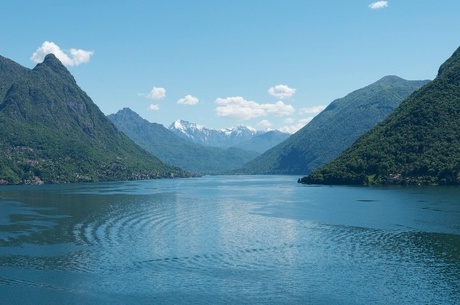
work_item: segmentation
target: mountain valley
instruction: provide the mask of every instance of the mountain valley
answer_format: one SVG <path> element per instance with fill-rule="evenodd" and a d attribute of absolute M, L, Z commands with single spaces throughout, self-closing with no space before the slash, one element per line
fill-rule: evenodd
<path fill-rule="evenodd" d="M 191 172 L 202 174 L 216 174 L 226 172 L 242 166 L 245 163 L 259 155 L 257 151 L 243 149 L 234 147 L 215 147 L 199 144 L 204 142 L 206 135 L 218 135 L 219 139 L 225 141 L 224 134 L 214 130 L 206 129 L 202 127 L 195 128 L 196 125 L 188 124 L 187 131 L 197 139 L 203 140 L 191 141 L 191 137 L 187 136 L 184 129 L 184 133 L 166 128 L 162 124 L 151 123 L 141 117 L 129 108 L 124 108 L 116 113 L 108 116 L 115 126 L 129 137 L 140 146 L 157 157 L 164 162 L 184 169 Z M 235 134 L 230 132 L 229 136 L 234 138 L 226 142 L 235 141 Z M 249 138 L 246 134 L 242 140 Z"/>
<path fill-rule="evenodd" d="M 336 100 L 331 103 L 309 123 L 286 140 L 267 151 L 235 172 L 239 174 L 286 174 L 293 175 L 306 174 L 332 160 L 348 147 L 362 134 L 370 129 L 392 112 L 404 98 L 429 81 L 410 81 L 394 76 L 386 76 L 374 83 L 351 93 L 344 97 Z"/>

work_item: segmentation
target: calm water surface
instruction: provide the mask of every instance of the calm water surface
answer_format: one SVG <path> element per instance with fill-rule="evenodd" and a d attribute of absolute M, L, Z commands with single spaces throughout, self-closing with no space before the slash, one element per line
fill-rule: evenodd
<path fill-rule="evenodd" d="M 203 178 L 33 187 L 0 187 L 0 304 L 297 304 L 460 304 L 460 188 L 446 187 L 383 188 L 307 186 L 297 184 L 295 176 L 220 176 Z"/>

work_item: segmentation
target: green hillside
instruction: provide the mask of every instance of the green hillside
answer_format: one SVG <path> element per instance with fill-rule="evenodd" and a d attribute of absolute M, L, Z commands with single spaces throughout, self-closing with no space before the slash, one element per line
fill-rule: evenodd
<path fill-rule="evenodd" d="M 114 114 L 109 115 L 108 117 L 120 131 L 124 133 L 142 148 L 156 156 L 165 163 L 177 166 L 191 172 L 203 174 L 215 174 L 225 172 L 239 167 L 250 160 L 258 156 L 258 153 L 236 148 L 230 148 L 226 149 L 214 147 L 205 146 L 190 142 L 178 136 L 170 130 L 159 124 L 149 122 L 128 108 L 125 108 Z"/>
<path fill-rule="evenodd" d="M 87 181 L 100 181 L 153 178 L 185 175 L 182 171 L 165 165 L 159 160 L 140 148 L 124 135 L 118 131 L 86 94 L 79 88 L 71 74 L 53 54 L 46 56 L 44 62 L 29 70 L 20 69 L 16 63 L 3 60 L 2 70 L 19 70 L 13 78 L 5 77 L 0 78 L 2 88 L 9 86 L 0 105 L 0 184 L 8 184 L 61 183 Z"/>
<path fill-rule="evenodd" d="M 301 179 L 302 183 L 329 184 L 454 184 L 460 184 L 460 48 L 440 67 L 436 79 L 415 92 L 402 103 L 398 109 L 380 124 L 364 135 L 351 147 L 331 163 Z"/>
<path fill-rule="evenodd" d="M 340 153 L 348 147 L 361 135 L 373 127 L 387 116 L 399 105 L 401 101 L 428 81 L 410 81 L 394 76 L 387 76 L 374 83 L 355 91 L 342 98 L 335 100 L 309 123 L 296 133 L 292 135 L 286 140 L 245 165 L 238 173 L 245 174 L 307 174 L 337 157 Z"/>
<path fill-rule="evenodd" d="M 28 73 L 29 69 L 24 67 L 9 59 L 2 56 L 0 56 L 0 105 L 4 99 L 7 92 L 15 81 L 24 76 Z"/>

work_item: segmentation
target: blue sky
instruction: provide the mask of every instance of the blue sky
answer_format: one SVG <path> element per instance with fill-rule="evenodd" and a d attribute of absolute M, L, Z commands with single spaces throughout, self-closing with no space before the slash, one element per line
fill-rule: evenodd
<path fill-rule="evenodd" d="M 243 124 L 259 129 L 271 128 L 295 131 L 333 100 L 374 82 L 386 75 L 397 75 L 406 79 L 434 79 L 439 67 L 460 45 L 460 0 L 392 0 L 384 1 L 348 0 L 315 1 L 307 0 L 229 0 L 225 1 L 193 0 L 138 1 L 134 0 L 100 1 L 96 0 L 56 1 L 5 0 L 0 3 L 0 54 L 32 69 L 47 51 L 58 53 L 83 90 L 89 95 L 105 114 L 110 114 L 128 106 L 149 121 L 168 125 L 177 119 L 183 119 L 212 128 L 223 128 Z"/>

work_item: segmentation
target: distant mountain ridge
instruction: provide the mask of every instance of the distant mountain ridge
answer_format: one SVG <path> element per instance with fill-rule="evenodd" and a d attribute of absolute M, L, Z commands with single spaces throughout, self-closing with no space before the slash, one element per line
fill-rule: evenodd
<path fill-rule="evenodd" d="M 167 128 L 177 135 L 191 142 L 203 145 L 224 148 L 235 146 L 250 139 L 256 135 L 263 133 L 252 128 L 240 125 L 235 127 L 217 130 L 207 128 L 201 125 L 182 120 L 176 120 Z"/>
<path fill-rule="evenodd" d="M 140 146 L 146 150 L 159 158 L 164 162 L 171 165 L 177 166 L 191 172 L 202 174 L 216 174 L 226 172 L 242 166 L 243 164 L 256 157 L 258 153 L 237 148 L 221 148 L 208 146 L 204 146 L 200 144 L 194 143 L 179 136 L 173 131 L 166 128 L 162 124 L 151 123 L 141 117 L 129 108 L 124 108 L 116 113 L 108 116 L 108 117 L 118 129 L 124 133 Z M 199 136 L 204 136 L 208 130 L 203 127 L 193 124 L 187 124 L 187 130 L 200 130 Z"/>
<path fill-rule="evenodd" d="M 374 83 L 363 88 L 356 90 L 342 98 L 336 100 L 329 104 L 326 109 L 319 114 L 309 123 L 286 140 L 246 164 L 242 169 L 235 171 L 235 173 L 242 174 L 306 174 L 310 172 L 332 160 L 348 147 L 361 135 L 370 129 L 392 112 L 403 99 L 429 81 L 410 81 L 394 76 L 386 76 Z"/>
<path fill-rule="evenodd" d="M 276 130 L 270 130 L 272 131 L 267 131 L 263 133 L 258 134 L 254 136 L 248 140 L 241 143 L 234 147 L 248 150 L 257 151 L 255 152 L 263 153 L 282 142 L 288 138 L 289 138 L 290 134 L 284 133 L 280 131 Z"/>
<path fill-rule="evenodd" d="M 382 122 L 359 138 L 351 147 L 342 153 L 339 157 L 300 180 L 301 183 L 319 184 L 447 184 L 460 185 L 460 47 L 442 64 L 435 79 L 416 91 L 403 101 L 399 107 Z"/>
<path fill-rule="evenodd" d="M 0 139 L 0 184 L 25 184 L 58 183 L 144 179 L 188 175 L 181 170 L 166 165 L 142 149 L 120 132 L 113 125 L 79 86 L 71 74 L 53 54 L 48 54 L 42 63 L 38 64 L 31 70 L 4 58 L 0 58 L 0 98 Z"/>

